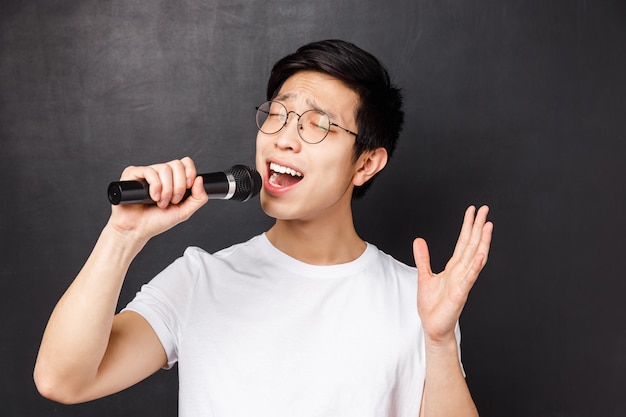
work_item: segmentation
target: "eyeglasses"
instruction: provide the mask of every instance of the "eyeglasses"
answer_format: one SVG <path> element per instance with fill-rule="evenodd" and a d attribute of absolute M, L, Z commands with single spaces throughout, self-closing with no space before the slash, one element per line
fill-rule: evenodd
<path fill-rule="evenodd" d="M 259 130 L 266 134 L 274 134 L 279 132 L 283 127 L 287 125 L 290 113 L 294 113 L 298 117 L 297 122 L 297 130 L 298 134 L 303 141 L 312 144 L 317 144 L 324 140 L 327 136 L 332 125 L 356 137 L 358 134 L 331 122 L 328 115 L 318 110 L 308 110 L 301 114 L 288 110 L 282 103 L 275 101 L 267 101 L 256 107 L 256 123 Z"/>

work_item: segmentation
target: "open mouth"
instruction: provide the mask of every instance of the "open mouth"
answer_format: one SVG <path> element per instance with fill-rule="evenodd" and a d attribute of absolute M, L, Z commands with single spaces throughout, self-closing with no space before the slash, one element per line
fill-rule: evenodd
<path fill-rule="evenodd" d="M 269 176 L 268 180 L 271 185 L 275 187 L 285 187 L 296 184 L 298 182 L 303 179 L 303 174 L 291 168 L 277 164 L 278 163 L 271 162 L 269 165 Z"/>

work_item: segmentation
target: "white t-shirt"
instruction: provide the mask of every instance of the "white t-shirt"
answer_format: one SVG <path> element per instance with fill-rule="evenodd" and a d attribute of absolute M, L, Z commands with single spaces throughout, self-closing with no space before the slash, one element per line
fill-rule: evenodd
<path fill-rule="evenodd" d="M 416 307 L 417 271 L 401 263 L 369 244 L 363 254 L 353 262 L 330 266 L 316 266 L 303 263 L 281 252 L 263 234 L 212 255 L 198 248 L 191 247 L 177 260 L 144 286 L 127 308 L 141 314 L 155 330 L 167 354 L 169 368 L 179 362 L 179 413 L 181 417 L 321 417 L 418 416 L 425 374 L 423 331 Z"/>

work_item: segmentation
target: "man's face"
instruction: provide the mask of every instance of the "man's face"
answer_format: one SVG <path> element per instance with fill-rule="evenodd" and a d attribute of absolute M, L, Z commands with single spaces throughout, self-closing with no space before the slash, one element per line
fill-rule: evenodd
<path fill-rule="evenodd" d="M 262 207 L 267 214 L 277 219 L 288 220 L 313 220 L 321 216 L 329 218 L 349 212 L 353 185 L 352 181 L 356 168 L 353 158 L 355 137 L 341 129 L 332 126 L 326 138 L 320 143 L 310 144 L 300 140 L 297 129 L 297 115 L 290 113 L 287 125 L 277 133 L 269 135 L 259 131 L 257 136 L 256 165 L 263 179 L 263 188 L 260 195 Z M 355 115 L 359 99 L 357 94 L 340 81 L 326 74 L 304 70 L 293 75 L 285 82 L 274 100 L 283 104 L 288 110 L 301 114 L 308 110 L 315 109 L 328 114 L 332 122 L 357 133 Z"/>

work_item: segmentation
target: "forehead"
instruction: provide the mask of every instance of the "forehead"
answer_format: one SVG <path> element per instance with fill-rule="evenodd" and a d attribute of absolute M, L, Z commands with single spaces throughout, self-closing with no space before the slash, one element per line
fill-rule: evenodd
<path fill-rule="evenodd" d="M 354 119 L 359 101 L 359 97 L 357 93 L 340 80 L 327 74 L 311 71 L 302 71 L 293 75 L 286 80 L 281 87 L 275 99 L 281 101 L 297 106 L 299 111 L 303 111 L 312 108 L 324 111 L 332 118 L 339 118 L 345 119 L 350 118 Z M 301 106 L 307 106 L 307 108 L 298 108 Z"/>

